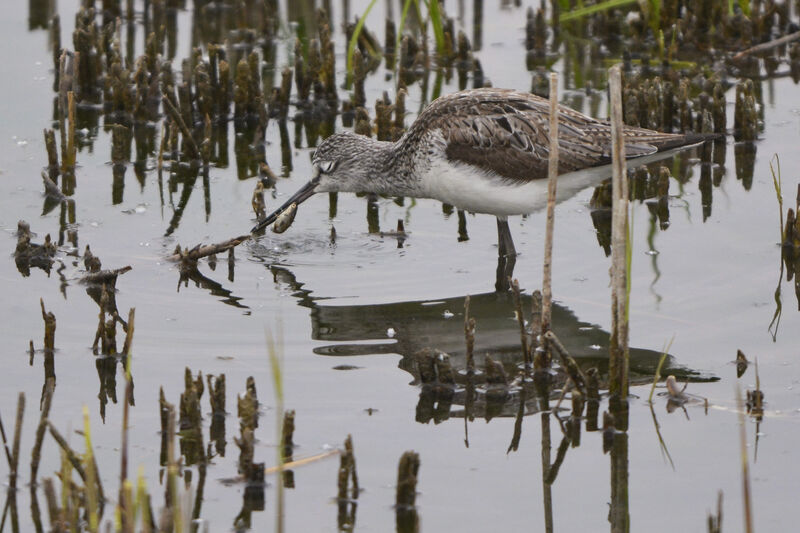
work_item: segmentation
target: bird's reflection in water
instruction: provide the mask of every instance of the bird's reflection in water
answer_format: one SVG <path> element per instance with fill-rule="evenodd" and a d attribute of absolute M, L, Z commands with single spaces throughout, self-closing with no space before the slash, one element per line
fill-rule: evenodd
<path fill-rule="evenodd" d="M 416 356 L 423 349 L 430 348 L 447 353 L 454 371 L 455 387 L 422 386 L 416 419 L 423 423 L 433 420 L 439 422 L 451 417 L 474 417 L 517 416 L 523 400 L 525 414 L 537 412 L 541 409 L 535 394 L 525 394 L 514 384 L 503 390 L 491 386 L 485 373 L 476 380 L 477 390 L 466 380 L 466 352 L 464 322 L 465 296 L 427 301 L 408 301 L 369 305 L 324 305 L 324 299 L 312 297 L 311 291 L 304 289 L 289 270 L 274 265 L 271 269 L 276 280 L 293 288 L 300 305 L 311 309 L 312 339 L 332 343 L 313 349 L 316 354 L 333 357 L 396 353 L 401 356 L 398 367 L 414 376 L 413 385 L 422 385 L 425 380 L 420 374 Z M 511 293 L 491 293 L 470 296 L 469 314 L 477 323 L 474 350 L 476 366 L 482 369 L 484 358 L 488 355 L 501 364 L 507 376 L 515 377 L 523 366 L 519 327 L 515 316 Z M 553 330 L 584 371 L 593 368 L 598 368 L 601 385 L 608 371 L 608 347 L 609 333 L 596 325 L 581 321 L 567 308 L 554 303 L 552 311 Z M 661 356 L 660 351 L 630 348 L 630 379 L 632 384 L 651 382 Z M 709 381 L 717 378 L 681 365 L 669 354 L 662 369 L 662 375 L 673 375 L 680 381 Z M 531 309 L 531 297 L 523 294 L 522 309 Z"/>

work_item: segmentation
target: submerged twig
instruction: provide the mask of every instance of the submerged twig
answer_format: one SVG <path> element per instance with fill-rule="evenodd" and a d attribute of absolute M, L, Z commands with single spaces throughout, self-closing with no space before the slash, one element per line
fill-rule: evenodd
<path fill-rule="evenodd" d="M 762 52 L 773 49 L 796 40 L 800 39 L 800 31 L 798 31 L 773 40 L 759 44 L 746 49 L 739 52 L 732 57 L 733 60 L 738 60 L 749 54 Z"/>
<path fill-rule="evenodd" d="M 187 249 L 181 250 L 180 247 L 176 248 L 176 252 L 165 259 L 173 262 L 182 261 L 196 261 L 202 258 L 229 250 L 250 238 L 250 235 L 242 235 L 220 243 L 207 245 L 198 245 L 191 249 Z"/>
<path fill-rule="evenodd" d="M 102 270 L 88 273 L 79 280 L 81 283 L 94 284 L 107 284 L 113 287 L 115 285 L 117 277 L 133 269 L 129 265 L 118 269 L 110 270 Z"/>

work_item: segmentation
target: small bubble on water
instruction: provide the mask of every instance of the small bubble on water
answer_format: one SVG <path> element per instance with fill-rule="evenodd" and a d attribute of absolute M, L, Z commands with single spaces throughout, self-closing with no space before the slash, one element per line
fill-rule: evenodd
<path fill-rule="evenodd" d="M 145 204 L 140 204 L 136 206 L 135 211 L 136 213 L 140 214 L 146 212 L 147 208 Z"/>
<path fill-rule="evenodd" d="M 646 253 L 646 255 L 649 255 L 654 256 L 659 254 L 660 253 L 656 250 L 648 250 L 648 251 L 644 253 Z"/>
<path fill-rule="evenodd" d="M 443 317 L 446 319 L 452 318 L 454 315 L 451 311 L 447 310 L 446 309 L 443 313 Z"/>
<path fill-rule="evenodd" d="M 390 328 L 387 329 L 386 333 L 389 338 L 393 338 L 394 337 L 396 333 L 395 329 L 390 327 Z"/>

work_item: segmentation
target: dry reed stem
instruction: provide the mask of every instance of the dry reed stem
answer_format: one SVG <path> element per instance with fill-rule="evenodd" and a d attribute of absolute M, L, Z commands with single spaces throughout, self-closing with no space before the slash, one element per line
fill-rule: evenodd
<path fill-rule="evenodd" d="M 525 325 L 524 315 L 522 310 L 520 289 L 518 280 L 514 279 L 511 285 L 516 317 L 517 319 L 520 330 L 521 344 L 525 368 L 526 372 L 530 370 L 531 363 L 530 358 L 530 354 L 528 346 L 528 336 Z"/>
<path fill-rule="evenodd" d="M 285 463 L 264 469 L 264 474 L 273 474 L 303 466 L 340 454 L 342 450 L 336 449 L 328 451 L 309 457 Z"/>
<path fill-rule="evenodd" d="M 628 208 L 628 194 L 622 114 L 621 81 L 620 65 L 616 65 L 609 70 L 609 83 L 611 104 L 612 154 L 612 259 L 611 276 L 612 298 L 612 319 L 609 370 L 609 393 L 626 399 L 628 392 L 628 342 L 627 319 L 627 266 Z"/>
<path fill-rule="evenodd" d="M 559 116 L 558 105 L 558 77 L 557 73 L 550 73 L 550 107 L 549 140 L 548 179 L 548 189 L 546 223 L 542 292 L 543 296 L 542 319 L 542 333 L 550 331 L 551 321 L 552 291 L 551 285 L 552 271 L 552 255 L 554 220 L 554 214 L 556 194 L 556 184 L 558 173 L 559 156 L 558 143 L 558 120 Z"/>
<path fill-rule="evenodd" d="M 12 447 L 9 479 L 9 492 L 13 494 L 16 490 L 16 483 L 18 474 L 19 454 L 22 426 L 24 416 L 25 404 L 25 394 L 21 391 L 18 396 L 17 412 L 16 417 L 14 437 Z"/>
<path fill-rule="evenodd" d="M 475 365 L 474 364 L 474 343 L 475 321 L 469 317 L 470 296 L 468 294 L 465 299 L 464 308 L 465 306 L 464 320 L 464 324 L 466 347 L 466 363 L 468 375 L 474 374 Z"/>
<path fill-rule="evenodd" d="M 39 464 L 41 456 L 41 449 L 45 432 L 47 427 L 47 420 L 49 415 L 55 384 L 55 379 L 51 377 L 46 380 L 41 410 L 40 421 L 36 433 L 36 439 L 31 454 L 31 473 L 30 482 L 34 487 L 37 483 L 37 477 Z"/>
<path fill-rule="evenodd" d="M 243 235 L 227 240 L 221 243 L 206 245 L 198 245 L 191 249 L 184 250 L 179 253 L 175 253 L 167 257 L 166 260 L 174 262 L 187 260 L 196 261 L 202 258 L 229 250 L 241 243 L 249 239 L 251 235 Z"/>
<path fill-rule="evenodd" d="M 800 39 L 800 31 L 798 31 L 764 43 L 756 45 L 739 52 L 732 57 L 733 60 L 737 60 L 749 54 L 763 52 L 780 46 L 796 40 Z"/>
<path fill-rule="evenodd" d="M 182 117 L 180 113 L 171 100 L 169 95 L 166 91 L 162 91 L 162 100 L 164 108 L 181 131 L 185 140 L 192 159 L 198 159 L 201 157 L 199 149 L 193 137 L 191 132 Z"/>

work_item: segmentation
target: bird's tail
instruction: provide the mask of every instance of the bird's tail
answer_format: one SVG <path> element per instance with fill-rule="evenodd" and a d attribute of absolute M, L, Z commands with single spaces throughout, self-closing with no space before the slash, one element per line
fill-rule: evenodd
<path fill-rule="evenodd" d="M 685 147 L 700 144 L 706 142 L 725 138 L 725 133 L 688 133 L 679 135 L 672 136 L 668 139 L 657 143 L 651 143 L 656 145 L 659 152 L 670 150 L 676 148 Z"/>

